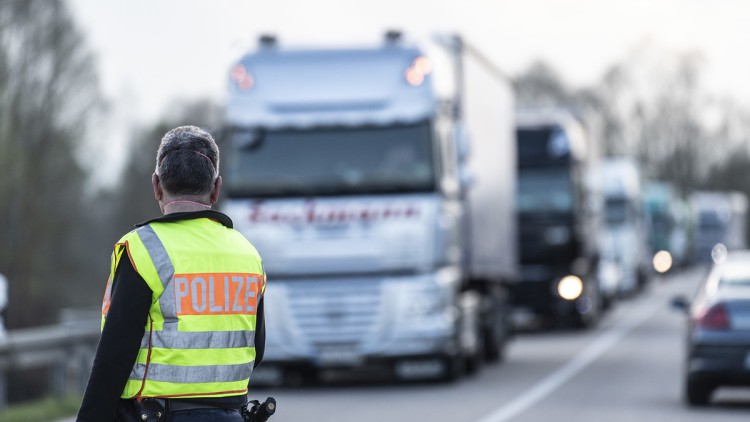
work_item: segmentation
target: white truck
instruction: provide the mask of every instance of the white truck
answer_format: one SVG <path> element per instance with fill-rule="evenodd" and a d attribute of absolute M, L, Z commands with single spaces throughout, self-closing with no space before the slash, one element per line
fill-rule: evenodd
<path fill-rule="evenodd" d="M 602 164 L 602 180 L 605 199 L 605 230 L 612 238 L 611 246 L 615 249 L 620 271 L 620 281 L 617 293 L 621 295 L 630 295 L 641 289 L 647 282 L 650 271 L 651 255 L 648 247 L 640 171 L 635 159 L 627 157 L 611 157 L 604 160 Z"/>
<path fill-rule="evenodd" d="M 513 216 L 515 176 L 513 129 L 513 93 L 509 82 L 457 36 L 434 37 L 423 49 L 408 44 L 399 32 L 388 32 L 382 44 L 370 48 L 284 49 L 274 36 L 261 37 L 258 48 L 241 58 L 231 69 L 223 148 L 225 199 L 223 209 L 262 254 L 269 283 L 265 299 L 267 339 L 264 363 L 258 370 L 256 381 L 281 382 L 340 369 L 350 373 L 371 368 L 404 379 L 455 379 L 487 359 L 500 359 L 509 336 L 505 285 L 518 273 Z"/>
<path fill-rule="evenodd" d="M 693 234 L 693 261 L 700 264 L 717 259 L 717 251 L 720 255 L 725 254 L 727 250 L 745 249 L 747 245 L 746 238 L 746 226 L 748 202 L 747 198 L 743 193 L 737 192 L 709 191 L 697 191 L 690 194 L 690 203 L 693 214 L 694 223 Z"/>

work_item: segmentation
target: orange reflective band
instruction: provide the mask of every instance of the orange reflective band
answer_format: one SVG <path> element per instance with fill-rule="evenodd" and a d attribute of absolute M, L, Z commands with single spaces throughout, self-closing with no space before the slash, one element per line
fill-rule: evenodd
<path fill-rule="evenodd" d="M 133 268 L 138 272 L 138 269 L 132 256 L 130 252 L 130 246 L 127 240 L 124 242 L 119 242 L 115 244 L 115 247 L 124 247 Z M 119 261 L 121 254 L 118 257 L 117 263 L 119 264 Z"/>
<path fill-rule="evenodd" d="M 257 303 L 262 285 L 262 276 L 257 274 L 227 273 L 201 273 L 197 274 L 175 274 L 174 281 L 176 315 L 186 315 L 250 314 L 254 315 L 257 311 Z"/>
<path fill-rule="evenodd" d="M 106 315 L 108 313 L 111 303 L 111 298 L 112 280 L 111 276 L 107 279 L 107 284 L 105 290 L 105 294 L 103 299 L 102 308 L 102 315 Z"/>

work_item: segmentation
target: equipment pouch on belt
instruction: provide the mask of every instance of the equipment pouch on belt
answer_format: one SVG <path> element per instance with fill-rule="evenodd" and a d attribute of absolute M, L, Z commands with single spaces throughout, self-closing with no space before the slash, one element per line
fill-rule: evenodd
<path fill-rule="evenodd" d="M 139 400 L 121 400 L 116 409 L 115 414 L 115 422 L 167 422 L 167 412 L 165 409 L 164 402 L 165 401 L 151 398 Z"/>

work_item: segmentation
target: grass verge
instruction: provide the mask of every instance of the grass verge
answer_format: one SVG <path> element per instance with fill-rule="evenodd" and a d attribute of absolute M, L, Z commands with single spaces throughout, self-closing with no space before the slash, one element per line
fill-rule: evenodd
<path fill-rule="evenodd" d="M 0 422 L 50 422 L 76 415 L 82 399 L 81 395 L 67 395 L 67 396 L 56 398 L 47 398 L 35 401 L 16 404 L 9 406 L 0 413 Z"/>

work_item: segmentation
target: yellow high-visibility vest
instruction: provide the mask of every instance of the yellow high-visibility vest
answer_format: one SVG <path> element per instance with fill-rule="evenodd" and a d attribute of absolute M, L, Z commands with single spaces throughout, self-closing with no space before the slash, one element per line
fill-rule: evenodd
<path fill-rule="evenodd" d="M 121 397 L 220 397 L 246 394 L 255 358 L 254 338 L 258 303 L 265 291 L 265 277 L 260 256 L 254 247 L 237 231 L 208 218 L 200 218 L 169 222 L 152 222 L 126 234 L 115 246 L 102 312 L 102 330 L 105 324 L 111 296 L 111 282 L 120 259 L 130 259 L 134 267 L 152 290 L 152 302 L 138 356 Z"/>

